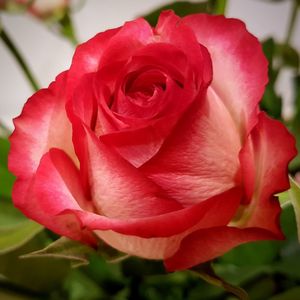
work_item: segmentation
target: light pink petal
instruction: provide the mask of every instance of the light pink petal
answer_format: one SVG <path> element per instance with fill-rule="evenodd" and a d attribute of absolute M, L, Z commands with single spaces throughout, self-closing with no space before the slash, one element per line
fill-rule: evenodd
<path fill-rule="evenodd" d="M 110 219 L 105 225 L 103 217 L 84 212 L 74 212 L 85 226 L 90 229 L 94 229 L 96 234 L 114 248 L 126 253 L 150 259 L 164 259 L 170 257 L 178 250 L 181 240 L 192 232 L 200 229 L 226 225 L 233 217 L 238 207 L 241 195 L 239 189 L 234 189 L 222 194 L 185 209 L 150 218 L 136 219 L 132 219 L 127 221 L 119 220 L 119 221 Z M 111 227 L 111 230 L 106 230 L 105 226 Z M 217 214 L 218 211 L 222 211 L 221 215 Z"/>
<path fill-rule="evenodd" d="M 194 266 L 211 260 L 222 255 L 234 247 L 247 242 L 270 239 L 275 238 L 271 233 L 263 229 L 255 228 L 240 229 L 231 227 L 227 227 L 220 227 L 198 230 L 188 235 L 183 239 L 177 252 L 172 257 L 165 259 L 165 265 L 168 271 L 182 270 L 190 268 Z"/>
<path fill-rule="evenodd" d="M 94 245 L 96 244 L 96 239 L 93 237 L 92 232 L 82 228 L 81 224 L 74 214 L 60 214 L 67 209 L 81 209 L 88 210 L 92 209 L 91 203 L 84 200 L 77 169 L 69 157 L 62 151 L 58 150 L 52 150 L 44 155 L 34 177 L 30 181 L 26 180 L 18 179 L 13 190 L 13 196 L 15 204 L 26 216 L 34 220 L 52 230 L 58 234 L 63 235 L 75 240 Z"/>
<path fill-rule="evenodd" d="M 252 227 L 252 226 L 264 228 L 280 235 L 279 222 L 280 205 L 274 194 L 281 192 L 289 188 L 287 167 L 290 160 L 296 155 L 295 142 L 294 138 L 280 122 L 271 119 L 261 112 L 258 117 L 258 123 L 251 132 L 245 145 L 240 154 L 243 181 L 246 195 L 244 210 L 237 224 L 244 227 Z"/>
<path fill-rule="evenodd" d="M 100 137 L 101 141 L 109 147 L 114 150 L 118 153 L 126 160 L 131 163 L 135 167 L 139 167 L 154 156 L 159 150 L 164 140 L 161 130 L 160 132 L 161 127 L 150 126 L 108 134 Z"/>
<path fill-rule="evenodd" d="M 260 44 L 257 39 L 247 31 L 244 23 L 236 19 L 227 19 L 222 16 L 214 16 L 202 14 L 195 14 L 183 18 L 183 23 L 190 27 L 194 32 L 199 43 L 205 46 L 210 54 L 213 65 L 213 79 L 211 87 L 223 102 L 234 120 L 239 131 L 242 140 L 256 122 L 257 108 L 257 104 L 261 100 L 265 86 L 268 80 L 267 73 L 267 61 L 264 55 Z"/>
<path fill-rule="evenodd" d="M 143 172 L 166 192 L 168 196 L 175 199 L 185 206 L 192 205 L 204 199 L 208 198 L 227 190 L 238 184 L 239 180 L 239 166 L 238 155 L 241 147 L 239 134 L 236 129 L 232 118 L 221 99 L 209 87 L 207 95 L 207 99 L 202 103 L 196 103 L 184 117 L 172 133 L 171 137 L 166 141 L 157 155 L 140 168 Z"/>
<path fill-rule="evenodd" d="M 157 216 L 141 218 L 134 218 L 125 220 L 121 219 L 108 218 L 104 216 L 90 212 L 78 210 L 71 210 L 81 221 L 83 225 L 92 230 L 112 230 L 127 235 L 132 235 L 145 238 L 158 237 L 169 237 L 183 232 L 195 227 L 200 228 L 208 228 L 212 226 L 220 226 L 228 224 L 235 214 L 239 205 L 241 196 L 241 190 L 238 188 L 234 188 L 221 194 L 201 202 L 193 206 Z M 222 215 L 216 214 L 216 212 L 222 210 Z"/>
<path fill-rule="evenodd" d="M 23 178 L 30 178 L 36 170 L 42 157 L 50 148 L 55 147 L 62 149 L 72 157 L 76 161 L 74 150 L 73 151 L 71 125 L 66 115 L 65 108 L 66 101 L 65 92 L 65 88 L 67 73 L 65 72 L 58 76 L 54 82 L 47 89 L 43 89 L 33 95 L 25 105 L 21 114 L 18 118 L 14 119 L 15 130 L 10 138 L 11 144 L 11 150 L 9 156 L 9 168 L 12 173 L 18 177 Z"/>
<path fill-rule="evenodd" d="M 88 173 L 92 199 L 96 206 L 100 214 L 110 217 L 123 219 L 134 218 L 140 218 L 158 215 L 182 208 L 175 200 L 164 199 L 162 191 L 139 171 L 122 158 L 115 152 L 100 141 L 96 137 L 89 129 L 84 129 L 85 132 L 81 141 L 82 146 L 86 155 L 82 163 L 87 164 Z"/>

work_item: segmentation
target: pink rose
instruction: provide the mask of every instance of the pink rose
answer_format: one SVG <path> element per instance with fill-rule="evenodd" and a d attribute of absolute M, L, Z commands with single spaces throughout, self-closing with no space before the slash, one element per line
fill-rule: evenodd
<path fill-rule="evenodd" d="M 99 238 L 120 251 L 149 259 L 163 259 L 168 270 L 184 269 L 212 259 L 242 243 L 257 240 L 283 238 L 279 223 L 280 204 L 274 194 L 289 188 L 286 165 L 295 155 L 294 139 L 280 122 L 271 119 L 261 112 L 258 105 L 267 82 L 267 63 L 257 39 L 248 32 L 241 21 L 220 16 L 197 14 L 181 18 L 168 11 L 161 14 L 157 25 L 154 29 L 143 19 L 127 22 L 124 26 L 101 33 L 78 47 L 69 70 L 59 75 L 49 88 L 40 90 L 28 100 L 20 117 L 15 120 L 15 130 L 11 138 L 10 169 L 17 177 L 13 192 L 14 203 L 24 214 L 57 233 L 94 246 Z"/>

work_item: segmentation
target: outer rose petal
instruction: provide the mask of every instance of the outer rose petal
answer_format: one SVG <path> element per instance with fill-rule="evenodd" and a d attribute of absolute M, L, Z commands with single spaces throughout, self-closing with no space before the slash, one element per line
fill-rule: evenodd
<path fill-rule="evenodd" d="M 244 210 L 241 210 L 240 220 L 237 220 L 237 225 L 245 227 L 260 227 L 271 231 L 281 236 L 278 217 L 280 212 L 280 206 L 278 200 L 272 195 L 288 189 L 289 185 L 287 168 L 289 162 L 296 154 L 295 141 L 292 136 L 280 122 L 271 119 L 261 112 L 258 117 L 258 123 L 251 132 L 245 145 L 240 154 L 243 181 L 247 198 Z"/>
<path fill-rule="evenodd" d="M 209 51 L 213 65 L 213 79 L 211 87 L 223 102 L 235 121 L 238 130 L 242 139 L 243 140 L 256 122 L 257 106 L 263 94 L 265 86 L 268 80 L 267 73 L 267 61 L 262 51 L 261 46 L 257 39 L 247 31 L 244 23 L 236 19 L 227 19 L 222 16 L 214 16 L 202 14 L 195 14 L 183 18 L 182 22 L 187 25 L 194 31 L 199 43 L 203 44 Z"/>
<path fill-rule="evenodd" d="M 102 239 L 115 248 L 126 253 L 150 259 L 164 259 L 173 255 L 178 250 L 181 240 L 195 230 L 225 225 L 231 220 L 239 204 L 240 194 L 238 189 L 234 189 L 225 193 L 183 210 L 151 218 L 136 220 L 135 230 L 140 229 L 133 235 L 127 235 L 112 231 L 104 231 L 96 230 L 95 233 Z M 97 228 L 97 222 L 100 229 L 101 224 L 96 218 L 93 225 L 92 216 L 86 216 L 80 219 L 90 229 Z M 153 225 L 153 234 L 147 236 L 145 230 L 150 230 Z M 218 210 L 222 210 L 222 215 L 215 214 Z M 194 225 L 188 227 L 188 223 L 192 224 L 194 219 Z M 130 227 L 126 225 L 127 231 Z M 123 232 L 125 228 L 121 228 Z"/>
<path fill-rule="evenodd" d="M 98 34 L 86 42 L 78 46 L 76 49 L 69 72 L 67 84 L 68 98 L 73 95 L 76 86 L 84 74 L 96 72 L 98 69 L 100 60 L 107 45 L 110 40 L 121 28 L 115 28 Z"/>
<path fill-rule="evenodd" d="M 157 246 L 160 250 L 163 244 L 168 248 L 174 245 L 167 245 L 171 241 L 178 238 L 172 236 L 180 234 L 181 238 L 194 228 L 208 228 L 212 226 L 220 226 L 225 225 L 231 220 L 237 209 L 241 195 L 239 189 L 233 189 L 210 199 L 208 199 L 194 206 L 158 216 L 135 219 L 122 220 L 113 218 L 109 218 L 93 213 L 94 208 L 91 202 L 85 198 L 78 171 L 70 159 L 61 151 L 57 149 L 53 149 L 43 157 L 40 165 L 27 193 L 26 201 L 23 206 L 19 206 L 26 215 L 46 226 L 59 234 L 64 235 L 76 240 L 80 240 L 87 243 L 93 243 L 90 232 L 96 230 L 112 230 L 117 231 L 110 236 L 109 231 L 103 234 L 105 239 L 114 245 L 113 240 L 118 236 L 117 232 L 130 236 L 126 242 L 122 237 L 116 242 L 123 244 L 122 249 L 124 252 L 124 247 L 129 247 L 128 252 L 134 242 L 140 243 L 143 238 L 150 239 L 151 245 L 154 237 L 158 237 L 164 243 Z M 14 191 L 17 193 L 24 192 L 19 189 L 22 185 L 17 185 Z M 214 213 L 219 210 L 223 210 L 221 216 Z M 163 240 L 164 237 L 170 237 L 170 240 Z M 137 248 L 136 252 L 140 253 L 141 248 Z M 144 243 L 145 247 L 150 244 Z M 133 236 L 137 236 L 135 240 Z M 52 201 L 56 199 L 59 201 Z"/>
<path fill-rule="evenodd" d="M 36 173 L 31 181 L 24 185 L 24 180 L 17 180 L 13 192 L 13 199 L 19 199 L 19 194 L 24 194 L 24 202 L 15 201 L 16 206 L 21 209 L 24 214 L 57 233 L 68 237 L 72 239 L 81 241 L 92 245 L 96 245 L 96 239 L 93 237 L 92 232 L 82 228 L 80 223 L 74 214 L 61 214 L 62 209 L 73 208 L 75 207 L 90 210 L 91 206 L 89 202 L 84 200 L 80 187 L 80 181 L 76 167 L 67 155 L 60 150 L 50 150 L 42 159 Z"/>
<path fill-rule="evenodd" d="M 247 242 L 260 240 L 273 239 L 274 237 L 271 233 L 265 230 L 257 228 L 238 229 L 238 228 L 224 226 L 224 227 L 209 228 L 196 231 L 184 238 L 182 241 L 178 251 L 171 257 L 165 260 L 165 265 L 168 271 L 171 271 L 187 269 L 201 263 L 206 262 L 222 255 L 234 247 Z"/>
<path fill-rule="evenodd" d="M 179 234 L 196 226 L 197 224 L 197 228 L 205 228 L 213 226 L 219 226 L 227 224 L 235 214 L 238 207 L 241 196 L 241 191 L 237 187 L 221 194 L 201 202 L 192 207 L 190 207 L 157 216 L 141 218 L 135 218 L 126 220 L 110 218 L 93 213 L 76 209 L 76 208 L 65 211 L 68 212 L 72 212 L 80 219 L 83 226 L 92 230 L 112 230 L 125 235 L 134 236 L 145 238 L 160 237 L 168 237 Z M 214 212 L 222 210 L 222 215 L 219 215 Z M 52 201 L 49 197 L 47 201 Z"/>
<path fill-rule="evenodd" d="M 66 99 L 65 96 L 65 90 L 67 71 L 57 77 L 55 82 L 51 83 L 48 89 L 43 89 L 34 94 L 25 105 L 21 114 L 18 118 L 14 119 L 15 130 L 10 138 L 11 144 L 11 148 L 9 156 L 9 169 L 18 177 L 23 179 L 31 177 L 36 170 L 42 157 L 50 148 L 55 147 L 62 149 L 68 153 L 72 158 L 76 159 L 72 143 L 71 125 L 66 115 L 65 108 Z M 13 201 L 18 202 L 17 197 Z"/>

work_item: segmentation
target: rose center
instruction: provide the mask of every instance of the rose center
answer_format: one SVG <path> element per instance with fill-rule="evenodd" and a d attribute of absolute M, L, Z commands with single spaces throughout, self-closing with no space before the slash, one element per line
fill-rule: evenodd
<path fill-rule="evenodd" d="M 166 88 L 166 76 L 159 70 L 147 70 L 142 73 L 136 74 L 132 74 L 127 80 L 124 86 L 123 90 L 129 101 L 139 106 L 146 106 L 151 105 L 151 102 L 155 99 L 154 95 L 160 91 L 164 91 Z"/>

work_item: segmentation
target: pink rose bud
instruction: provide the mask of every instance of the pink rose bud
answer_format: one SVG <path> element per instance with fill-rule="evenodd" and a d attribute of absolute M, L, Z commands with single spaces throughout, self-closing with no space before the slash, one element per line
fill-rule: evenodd
<path fill-rule="evenodd" d="M 267 82 L 267 61 L 257 39 L 247 31 L 244 23 L 236 19 L 200 14 L 180 18 L 171 11 L 164 11 L 154 29 L 142 18 L 126 23 L 121 27 L 100 33 L 76 48 L 70 69 L 60 74 L 48 88 L 40 90 L 29 99 L 19 117 L 14 120 L 15 130 L 11 138 L 11 149 L 8 168 L 18 177 L 13 190 L 13 202 L 25 215 L 61 235 L 95 246 L 98 239 L 125 253 L 151 259 L 163 259 L 168 270 L 185 269 L 218 257 L 237 245 L 251 241 L 283 238 L 279 223 L 280 205 L 275 194 L 288 188 L 287 164 L 296 154 L 294 139 L 280 122 L 270 118 L 258 108 Z"/>

